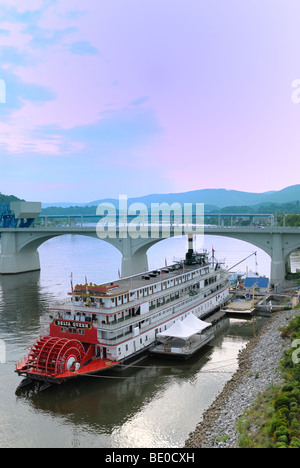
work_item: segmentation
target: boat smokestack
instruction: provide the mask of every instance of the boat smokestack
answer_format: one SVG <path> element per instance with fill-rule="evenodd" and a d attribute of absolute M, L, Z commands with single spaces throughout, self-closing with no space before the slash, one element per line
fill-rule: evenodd
<path fill-rule="evenodd" d="M 193 235 L 188 235 L 188 251 L 186 254 L 185 262 L 187 265 L 191 265 L 193 262 L 193 258 L 195 257 L 194 253 L 193 240 Z"/>
<path fill-rule="evenodd" d="M 194 252 L 193 241 L 193 235 L 188 235 L 188 251 L 189 253 L 193 253 Z"/>

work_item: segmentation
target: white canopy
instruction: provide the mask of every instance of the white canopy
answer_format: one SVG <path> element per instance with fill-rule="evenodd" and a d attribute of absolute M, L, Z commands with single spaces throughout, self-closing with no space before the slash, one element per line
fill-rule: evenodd
<path fill-rule="evenodd" d="M 193 335 L 197 333 L 197 331 L 196 330 L 191 328 L 184 324 L 182 320 L 177 320 L 172 326 L 165 331 L 158 334 L 158 336 L 163 337 L 175 337 L 184 339 L 188 339 L 189 338 Z"/>
<path fill-rule="evenodd" d="M 200 320 L 192 314 L 190 314 L 182 321 L 178 320 L 169 328 L 165 331 L 158 334 L 158 337 L 167 337 L 187 339 L 196 334 L 200 332 L 211 325 L 210 323 L 206 323 Z"/>
<path fill-rule="evenodd" d="M 193 328 L 197 330 L 197 332 L 199 332 L 211 326 L 211 323 L 208 323 L 203 321 L 199 319 L 192 313 L 190 313 L 183 321 L 183 323 L 191 328 Z"/>

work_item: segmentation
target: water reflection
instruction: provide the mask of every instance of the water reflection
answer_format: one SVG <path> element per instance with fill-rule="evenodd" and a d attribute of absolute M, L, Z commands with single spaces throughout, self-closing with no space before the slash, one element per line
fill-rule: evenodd
<path fill-rule="evenodd" d="M 68 427 L 80 427 L 80 435 L 77 433 L 77 443 L 84 446 L 129 447 L 175 447 L 183 444 L 188 434 L 201 419 L 201 415 L 236 369 L 238 352 L 241 348 L 241 338 L 238 334 L 245 332 L 247 336 L 251 335 L 251 327 L 241 321 L 233 321 L 214 341 L 211 346 L 207 346 L 197 355 L 187 361 L 172 360 L 149 357 L 136 366 L 121 373 L 112 370 L 103 377 L 84 377 L 60 386 L 54 386 L 39 394 L 36 387 L 28 387 L 19 392 L 16 400 L 28 406 L 37 414 L 47 416 Z M 246 344 L 248 338 L 244 337 L 242 341 Z"/>
<path fill-rule="evenodd" d="M 39 318 L 49 310 L 49 303 L 52 295 L 47 294 L 42 294 L 39 281 L 40 277 L 40 272 L 32 272 L 17 275 L 5 276 L 0 276 L 1 297 L 0 306 L 0 318 L 1 322 L 0 333 L 2 339 L 5 339 L 10 346 L 10 350 L 16 353 L 19 348 L 18 346 L 22 346 L 22 349 L 34 342 L 39 334 L 40 325 Z"/>

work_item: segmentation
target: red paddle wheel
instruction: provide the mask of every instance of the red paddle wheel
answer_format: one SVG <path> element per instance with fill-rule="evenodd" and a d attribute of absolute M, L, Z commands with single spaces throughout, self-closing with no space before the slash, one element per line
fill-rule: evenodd
<path fill-rule="evenodd" d="M 77 340 L 47 336 L 44 336 L 37 340 L 30 350 L 26 364 L 27 372 L 46 376 L 56 376 L 64 373 L 70 370 L 75 369 L 76 365 L 81 363 L 85 355 L 85 351 L 82 343 Z"/>

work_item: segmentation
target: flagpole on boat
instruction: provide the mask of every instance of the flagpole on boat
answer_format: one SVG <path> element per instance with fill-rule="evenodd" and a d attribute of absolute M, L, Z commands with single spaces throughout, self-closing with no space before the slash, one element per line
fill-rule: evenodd
<path fill-rule="evenodd" d="M 74 312 L 74 295 L 73 280 L 73 274 L 71 271 L 70 280 L 71 284 L 72 298 L 71 311 Z"/>

